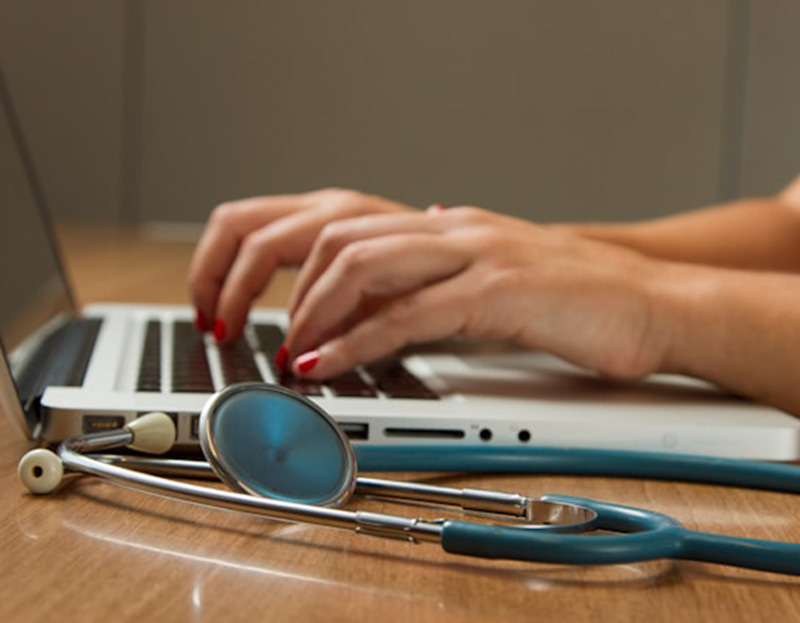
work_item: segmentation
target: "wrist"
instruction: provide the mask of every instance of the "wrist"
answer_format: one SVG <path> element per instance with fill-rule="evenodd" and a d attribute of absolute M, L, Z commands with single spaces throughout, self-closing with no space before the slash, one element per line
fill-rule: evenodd
<path fill-rule="evenodd" d="M 727 328 L 725 315 L 721 313 L 724 294 L 725 270 L 668 262 L 660 262 L 657 279 L 651 282 L 648 288 L 653 316 L 652 325 L 653 339 L 660 354 L 655 372 L 684 374 L 713 380 L 713 372 L 720 368 L 720 359 L 725 357 L 729 333 Z"/>
<path fill-rule="evenodd" d="M 598 223 L 586 222 L 584 223 L 556 223 L 547 225 L 548 229 L 563 235 L 571 236 L 610 244 L 638 251 L 647 254 L 647 250 L 641 224 L 631 223 L 622 224 L 618 223 Z"/>

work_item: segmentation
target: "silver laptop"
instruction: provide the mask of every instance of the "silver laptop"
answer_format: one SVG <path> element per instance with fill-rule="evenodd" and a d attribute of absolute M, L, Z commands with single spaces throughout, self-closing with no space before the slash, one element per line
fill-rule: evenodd
<path fill-rule="evenodd" d="M 388 446 L 557 446 L 662 451 L 774 460 L 794 460 L 800 457 L 800 424 L 794 417 L 723 393 L 697 380 L 676 376 L 657 375 L 640 382 L 618 383 L 605 381 L 550 356 L 504 344 L 454 340 L 422 347 L 320 384 L 281 376 L 272 363 L 288 321 L 283 310 L 255 310 L 243 338 L 231 348 L 218 349 L 212 337 L 195 332 L 189 306 L 95 305 L 76 310 L 49 227 L 42 195 L 6 90 L 0 80 L 3 110 L 0 122 L 0 202 L 0 334 L 4 356 L 0 362 L 0 406 L 29 438 L 51 443 L 79 433 L 116 428 L 150 411 L 165 411 L 177 422 L 177 451 L 197 450 L 198 414 L 211 393 L 230 383 L 257 380 L 283 384 L 309 396 L 337 419 L 354 443 Z"/>

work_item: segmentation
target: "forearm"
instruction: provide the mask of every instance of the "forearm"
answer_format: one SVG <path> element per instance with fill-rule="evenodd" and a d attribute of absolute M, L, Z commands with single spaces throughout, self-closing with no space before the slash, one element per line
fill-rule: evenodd
<path fill-rule="evenodd" d="M 743 200 L 732 203 L 645 222 L 626 224 L 592 224 L 560 225 L 555 227 L 580 236 L 615 244 L 636 250 L 650 256 L 673 261 L 748 269 L 800 272 L 800 207 L 795 206 L 788 196 L 780 195 L 773 198 Z"/>
<path fill-rule="evenodd" d="M 734 392 L 800 416 L 800 385 L 797 381 L 798 357 L 800 350 L 800 276 L 783 274 L 697 267 L 678 264 L 666 264 L 661 279 L 654 285 L 656 314 L 653 325 L 654 331 L 660 331 L 665 346 L 660 371 L 684 373 L 709 380 Z"/>

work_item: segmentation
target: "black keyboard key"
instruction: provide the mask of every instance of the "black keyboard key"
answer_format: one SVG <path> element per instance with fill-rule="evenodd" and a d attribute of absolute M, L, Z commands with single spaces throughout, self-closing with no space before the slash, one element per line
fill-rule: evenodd
<path fill-rule="evenodd" d="M 139 391 L 150 392 L 156 392 L 161 391 L 161 323 L 156 320 L 151 320 L 147 325 L 144 336 L 144 348 L 142 351 L 142 358 L 139 364 L 139 377 L 136 387 Z"/>
<path fill-rule="evenodd" d="M 438 399 L 437 395 L 428 388 L 418 379 L 406 370 L 401 361 L 397 359 L 388 359 L 366 366 L 366 370 L 373 378 L 378 388 L 388 396 L 394 398 L 433 399 Z"/>
<path fill-rule="evenodd" d="M 273 377 L 279 385 L 307 396 L 323 396 L 322 386 L 320 382 L 296 378 L 291 374 L 278 368 L 275 363 L 275 358 L 285 339 L 285 333 L 282 328 L 274 324 L 255 324 L 253 328 L 258 341 L 260 350 L 264 354 Z"/>
<path fill-rule="evenodd" d="M 437 395 L 429 390 L 425 385 L 405 369 L 398 359 L 391 359 L 368 366 L 367 370 L 375 379 L 375 387 L 367 382 L 356 372 L 350 372 L 328 380 L 324 383 L 337 397 L 378 397 L 376 387 L 390 397 L 407 398 L 438 399 Z M 279 326 L 271 324 L 256 324 L 254 328 L 260 349 L 264 354 L 273 376 L 280 385 L 307 395 L 322 396 L 322 383 L 298 379 L 275 366 L 275 358 L 285 339 L 285 333 Z"/>
<path fill-rule="evenodd" d="M 137 390 L 142 391 L 150 391 L 157 392 L 161 390 L 161 323 L 157 321 L 148 321 L 145 332 L 144 345 L 141 359 L 137 384 Z"/>
<path fill-rule="evenodd" d="M 172 383 L 173 391 L 198 392 L 210 392 L 214 391 L 203 338 L 190 322 L 175 322 L 173 326 L 173 352 Z"/>
<path fill-rule="evenodd" d="M 264 354 L 274 378 L 278 379 L 283 373 L 275 364 L 275 358 L 280 348 L 284 344 L 285 333 L 279 326 L 271 324 L 258 324 L 254 326 L 254 332 L 259 343 L 260 349 Z"/>
<path fill-rule="evenodd" d="M 224 381 L 228 384 L 244 382 L 256 382 L 264 381 L 255 362 L 252 351 L 244 339 L 241 339 L 236 342 L 228 346 L 220 347 L 219 352 Z"/>
<path fill-rule="evenodd" d="M 356 372 L 352 371 L 333 378 L 327 381 L 326 385 L 332 390 L 335 395 L 342 397 L 376 397 L 377 395 L 375 388 L 363 380 L 361 376 Z"/>
<path fill-rule="evenodd" d="M 323 396 L 322 388 L 322 384 L 316 381 L 304 379 L 299 379 L 288 373 L 283 373 L 276 377 L 280 385 L 286 388 L 307 396 Z"/>

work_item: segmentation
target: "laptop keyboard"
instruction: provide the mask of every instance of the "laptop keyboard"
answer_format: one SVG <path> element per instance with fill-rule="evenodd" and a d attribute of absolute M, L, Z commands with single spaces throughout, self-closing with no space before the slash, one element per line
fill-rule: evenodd
<path fill-rule="evenodd" d="M 155 321 L 151 321 L 147 323 L 145 335 L 142 358 L 140 364 L 137 387 L 138 391 L 160 391 L 161 387 L 161 360 L 160 356 L 161 346 L 161 340 L 160 323 Z"/>
<path fill-rule="evenodd" d="M 263 354 L 272 375 L 280 385 L 308 396 L 323 396 L 327 394 L 340 397 L 434 399 L 439 398 L 425 384 L 405 368 L 400 359 L 392 358 L 341 375 L 323 382 L 299 379 L 278 369 L 273 361 L 285 337 L 282 328 L 274 324 L 253 324 L 252 328 L 257 344 L 253 346 L 243 338 L 229 346 L 219 348 L 219 361 L 225 385 L 243 382 L 265 382 L 255 359 L 256 352 Z M 173 323 L 172 344 L 172 368 L 171 372 L 172 392 L 215 392 L 204 339 L 190 322 L 182 321 Z M 147 324 L 137 386 L 140 391 L 161 391 L 161 374 L 162 327 L 160 322 L 154 320 Z"/>
<path fill-rule="evenodd" d="M 187 322 L 175 322 L 173 328 L 172 363 L 171 375 L 172 379 L 172 390 L 176 392 L 213 392 L 214 388 L 204 341 L 191 324 Z"/>

